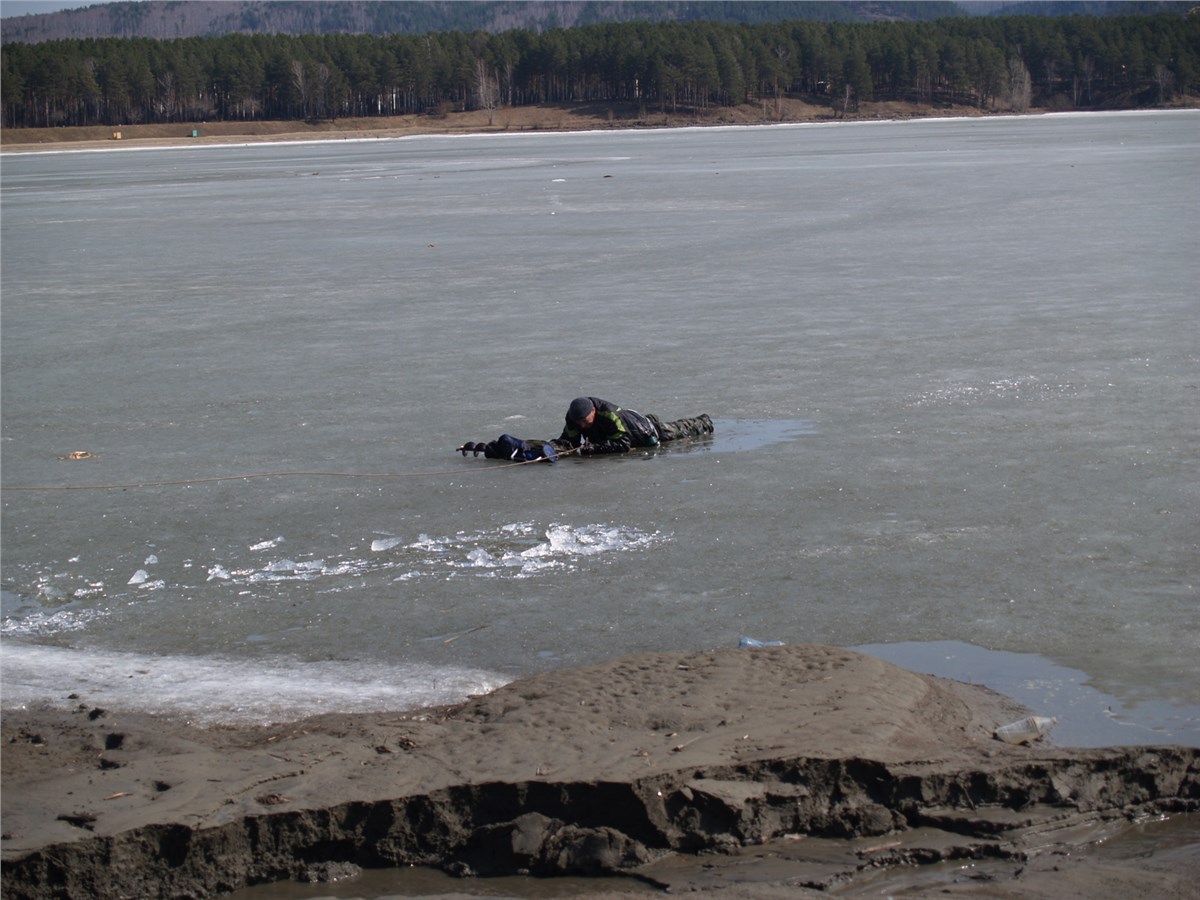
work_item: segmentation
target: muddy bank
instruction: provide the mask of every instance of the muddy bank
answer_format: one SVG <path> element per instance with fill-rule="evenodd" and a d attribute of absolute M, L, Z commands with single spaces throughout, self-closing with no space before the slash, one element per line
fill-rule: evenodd
<path fill-rule="evenodd" d="M 963 858 L 1004 863 L 1000 880 L 1028 888 L 1042 861 L 1085 833 L 1110 835 L 1140 817 L 1190 814 L 1200 808 L 1200 748 L 1149 747 L 1078 750 L 1010 745 L 994 740 L 993 729 L 1022 712 L 986 688 L 913 674 L 862 654 L 827 647 L 798 646 L 635 657 L 526 679 L 458 707 L 412 713 L 330 716 L 274 727 L 210 729 L 93 707 L 64 684 L 62 708 L 6 712 L 3 721 L 3 893 L 4 897 L 213 896 L 265 881 L 335 881 L 377 867 L 430 866 L 458 876 L 634 876 L 641 890 L 783 885 L 846 889 L 886 873 Z M 1173 896 L 1170 878 L 1189 876 L 1186 865 L 1159 874 L 1144 858 L 1119 865 L 1120 872 L 1156 879 L 1163 896 Z M 770 877 L 749 876 L 748 853 L 769 861 Z M 606 880 L 596 883 L 598 893 L 634 883 Z"/>

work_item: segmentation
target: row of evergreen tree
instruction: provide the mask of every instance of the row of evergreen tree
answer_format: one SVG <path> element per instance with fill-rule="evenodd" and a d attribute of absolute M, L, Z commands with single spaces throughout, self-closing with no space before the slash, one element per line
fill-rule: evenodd
<path fill-rule="evenodd" d="M 4 45 L 0 62 L 0 110 L 5 127 L 382 116 L 462 109 L 586 101 L 635 104 L 647 110 L 695 110 L 793 95 L 848 107 L 861 101 L 894 99 L 930 103 L 969 103 L 984 108 L 1090 108 L 1162 103 L 1177 93 L 1200 93 L 1200 15 L 1183 16 L 954 18 L 923 22 L 850 24 L 803 21 L 737 25 L 705 22 L 606 24 L 548 31 L 450 32 L 425 35 L 228 36 L 171 40 L 103 39 Z"/>

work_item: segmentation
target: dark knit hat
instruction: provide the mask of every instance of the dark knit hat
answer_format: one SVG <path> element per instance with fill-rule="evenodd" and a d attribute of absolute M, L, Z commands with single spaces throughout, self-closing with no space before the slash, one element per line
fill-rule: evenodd
<path fill-rule="evenodd" d="M 578 423 L 587 417 L 594 410 L 594 405 L 590 398 L 586 397 L 578 397 L 571 402 L 567 415 L 567 419 L 572 423 Z"/>

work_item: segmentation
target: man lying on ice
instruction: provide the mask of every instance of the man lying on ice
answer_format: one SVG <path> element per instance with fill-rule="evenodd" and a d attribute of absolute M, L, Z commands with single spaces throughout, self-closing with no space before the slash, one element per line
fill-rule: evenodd
<path fill-rule="evenodd" d="M 555 440 L 521 439 L 505 434 L 487 444 L 468 442 L 457 448 L 464 456 L 471 451 L 477 456 L 482 452 L 487 458 L 529 461 L 544 458 L 553 460 L 561 453 L 577 452 L 583 456 L 623 453 L 635 448 L 652 447 L 664 442 L 714 433 L 713 424 L 708 414 L 666 422 L 653 415 L 644 415 L 596 397 L 578 397 L 570 404 L 562 434 Z"/>

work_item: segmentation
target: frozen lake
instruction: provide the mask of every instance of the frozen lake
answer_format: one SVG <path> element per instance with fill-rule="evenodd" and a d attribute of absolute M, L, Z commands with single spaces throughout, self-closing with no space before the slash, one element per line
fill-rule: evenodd
<path fill-rule="evenodd" d="M 204 719 L 260 718 L 449 701 L 529 673 L 638 651 L 735 646 L 739 637 L 892 649 L 910 666 L 1021 693 L 1044 714 L 1113 719 L 1116 739 L 1200 742 L 1199 294 L 1200 112 L 1174 112 L 669 131 L 490 136 L 5 156 L 0 170 L 4 705 L 61 701 L 69 693 Z M 556 436 L 571 397 L 588 393 L 667 418 L 709 412 L 719 428 L 712 440 L 626 457 L 511 468 L 451 453 L 464 440 Z M 27 491 L 72 485 L 152 486 Z"/>

